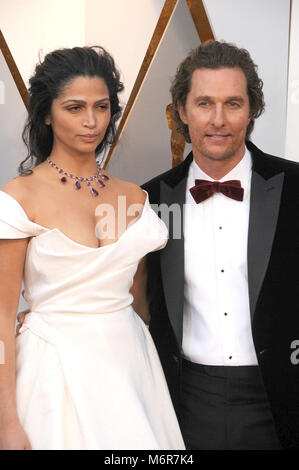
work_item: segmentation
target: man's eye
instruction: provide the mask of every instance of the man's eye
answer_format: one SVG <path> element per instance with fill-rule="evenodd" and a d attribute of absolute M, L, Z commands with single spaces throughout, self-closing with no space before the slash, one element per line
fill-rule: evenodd
<path fill-rule="evenodd" d="M 199 102 L 199 106 L 202 107 L 206 107 L 208 104 L 208 102 Z"/>
<path fill-rule="evenodd" d="M 229 102 L 229 106 L 232 107 L 239 107 L 239 104 L 235 102 Z"/>

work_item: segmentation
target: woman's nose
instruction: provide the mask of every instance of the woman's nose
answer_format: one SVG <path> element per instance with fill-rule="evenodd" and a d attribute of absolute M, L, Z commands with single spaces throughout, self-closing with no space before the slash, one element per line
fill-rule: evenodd
<path fill-rule="evenodd" d="M 88 127 L 94 127 L 96 123 L 96 121 L 94 113 L 91 109 L 90 111 L 87 111 L 85 116 L 84 119 L 84 125 Z"/>

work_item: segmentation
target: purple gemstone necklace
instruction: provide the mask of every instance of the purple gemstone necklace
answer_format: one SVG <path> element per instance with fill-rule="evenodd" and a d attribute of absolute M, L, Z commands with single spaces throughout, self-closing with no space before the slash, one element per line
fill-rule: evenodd
<path fill-rule="evenodd" d="M 99 195 L 99 192 L 92 186 L 91 181 L 95 181 L 101 188 L 105 187 L 105 183 L 101 179 L 105 181 L 109 180 L 109 176 L 100 173 L 101 169 L 99 164 L 97 162 L 97 173 L 93 176 L 85 178 L 86 177 L 79 177 L 75 175 L 66 172 L 49 159 L 47 159 L 48 163 L 57 170 L 59 174 L 63 175 L 60 180 L 62 184 L 67 183 L 67 178 L 75 179 L 75 189 L 80 190 L 81 188 L 81 183 L 86 183 L 89 188 L 90 188 L 92 195 L 97 196 Z"/>

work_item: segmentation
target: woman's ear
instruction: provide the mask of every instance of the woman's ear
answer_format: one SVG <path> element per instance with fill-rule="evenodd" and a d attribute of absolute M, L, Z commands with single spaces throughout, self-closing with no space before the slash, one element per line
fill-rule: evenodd
<path fill-rule="evenodd" d="M 45 120 L 45 124 L 48 126 L 52 125 L 51 124 L 51 119 L 49 114 L 48 116 L 46 116 Z"/>

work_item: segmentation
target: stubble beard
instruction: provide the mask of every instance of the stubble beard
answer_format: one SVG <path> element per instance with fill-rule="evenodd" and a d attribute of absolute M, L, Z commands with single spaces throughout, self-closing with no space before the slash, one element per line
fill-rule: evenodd
<path fill-rule="evenodd" d="M 225 153 L 223 155 L 219 155 L 217 156 L 210 153 L 205 147 L 205 145 L 201 146 L 201 148 L 197 148 L 199 153 L 202 157 L 211 161 L 226 161 L 232 159 L 240 150 L 242 146 L 242 142 L 237 148 L 232 149 L 227 149 Z"/>
<path fill-rule="evenodd" d="M 211 161 L 225 161 L 230 159 L 235 155 L 238 150 L 238 149 L 235 150 L 231 149 L 227 149 L 225 153 L 218 155 L 214 155 L 209 149 L 205 148 L 205 145 L 204 145 L 199 148 L 198 146 L 197 149 L 197 153 L 203 157 L 201 158 L 207 159 Z"/>

